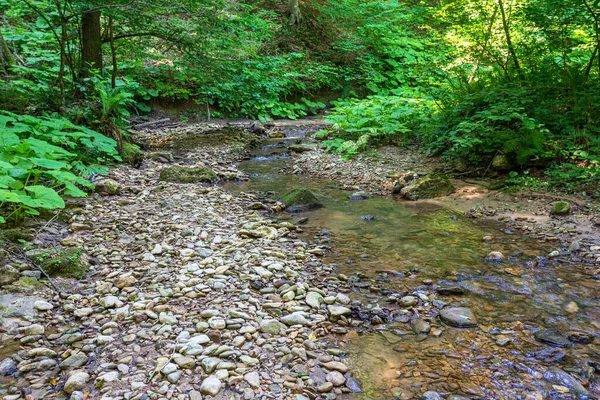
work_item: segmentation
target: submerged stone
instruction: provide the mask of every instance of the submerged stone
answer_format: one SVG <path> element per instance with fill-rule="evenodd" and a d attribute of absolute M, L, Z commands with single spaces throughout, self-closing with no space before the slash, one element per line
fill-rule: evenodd
<path fill-rule="evenodd" d="M 452 194 L 456 190 L 446 175 L 439 173 L 432 173 L 401 189 L 401 194 L 407 199 L 413 201 L 424 199 L 428 199 L 445 196 Z"/>
<path fill-rule="evenodd" d="M 555 347 L 567 348 L 572 347 L 572 343 L 566 336 L 559 332 L 555 329 L 544 329 L 537 331 L 534 335 L 535 339 L 543 343 L 545 343 Z"/>
<path fill-rule="evenodd" d="M 319 208 L 323 206 L 317 199 L 313 193 L 309 189 L 303 188 L 297 188 L 287 193 L 281 197 L 281 201 L 285 204 L 289 211 L 294 212 Z"/>
<path fill-rule="evenodd" d="M 441 320 L 445 323 L 451 326 L 462 328 L 469 328 L 477 326 L 477 319 L 475 315 L 471 309 L 464 307 L 449 307 L 441 310 L 440 315 Z"/>
<path fill-rule="evenodd" d="M 209 168 L 199 166 L 191 167 L 175 165 L 163 169 L 160 173 L 160 180 L 175 183 L 211 183 L 217 180 L 218 178 L 217 174 Z"/>
<path fill-rule="evenodd" d="M 557 367 L 552 366 L 543 375 L 546 380 L 552 383 L 564 386 L 569 389 L 571 393 L 579 398 L 584 399 L 590 398 L 589 392 L 573 377 L 561 369 Z"/>

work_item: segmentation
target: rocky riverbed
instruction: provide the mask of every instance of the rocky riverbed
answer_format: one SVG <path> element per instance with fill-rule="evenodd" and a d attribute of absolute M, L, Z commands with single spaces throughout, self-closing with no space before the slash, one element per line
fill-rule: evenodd
<path fill-rule="evenodd" d="M 321 152 L 315 144 L 282 143 L 273 157 L 292 155 L 281 168 L 295 176 L 320 176 L 320 184 L 309 180 L 324 193 L 325 208 L 303 216 L 289 216 L 272 192 L 218 187 L 214 183 L 252 179 L 253 171 L 240 171 L 235 165 L 245 157 L 245 150 L 268 132 L 245 134 L 190 128 L 139 133 L 138 138 L 150 148 L 140 169 L 123 166 L 112 170 L 108 178 L 96 182 L 101 191 L 86 201 L 74 201 L 58 218 L 35 222 L 8 236 L 13 242 L 31 241 L 33 249 L 18 250 L 6 241 L 9 252 L 0 257 L 3 271 L 1 306 L 0 389 L 5 398 L 140 399 L 264 398 L 283 399 L 371 398 L 432 399 L 488 398 L 492 399 L 595 398 L 598 393 L 597 372 L 598 367 L 597 260 L 600 253 L 592 219 L 586 216 L 549 217 L 546 209 L 534 208 L 509 219 L 511 204 L 500 212 L 476 205 L 472 196 L 452 195 L 443 206 L 458 201 L 472 218 L 456 219 L 457 212 L 431 214 L 429 201 L 413 219 L 400 205 L 392 210 L 385 200 L 340 200 L 331 185 L 349 190 L 344 198 L 358 190 L 387 195 L 395 178 L 389 173 L 410 170 L 423 174 L 435 170 L 435 160 L 420 161 L 416 153 L 399 151 L 406 163 L 388 161 L 399 158 L 363 159 L 347 162 Z M 395 229 L 384 225 L 359 237 L 346 235 L 357 227 L 353 214 L 359 212 L 362 230 L 384 221 L 403 220 L 407 227 L 398 238 L 410 247 L 392 251 L 372 239 L 381 230 Z M 503 238 L 495 238 L 473 221 L 504 213 L 509 223 L 501 225 Z M 56 266 L 59 258 L 71 267 L 49 284 L 37 267 Z M 320 128 L 318 124 L 271 126 L 270 132 L 289 131 L 293 137 Z M 333 219 L 349 227 L 333 233 L 321 227 Z M 417 221 L 427 221 L 433 228 L 421 236 Z M 449 262 L 447 266 L 436 258 L 445 246 Z M 281 190 L 285 182 L 272 180 L 270 190 Z M 588 226 L 577 225 L 578 218 L 588 218 Z M 447 252 L 465 252 L 461 259 Z M 428 253 L 436 259 L 414 257 Z M 527 305 L 520 313 L 517 303 Z M 561 264 L 571 272 L 561 273 Z"/>

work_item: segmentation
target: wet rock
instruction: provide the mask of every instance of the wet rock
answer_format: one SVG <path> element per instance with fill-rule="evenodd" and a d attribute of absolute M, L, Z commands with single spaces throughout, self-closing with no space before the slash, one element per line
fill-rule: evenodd
<path fill-rule="evenodd" d="M 562 361 L 566 356 L 565 352 L 556 348 L 547 348 L 532 353 L 532 356 L 537 359 L 544 362 L 550 363 Z"/>
<path fill-rule="evenodd" d="M 293 144 L 287 148 L 291 151 L 297 153 L 302 153 L 314 151 L 317 149 L 314 145 L 306 144 Z"/>
<path fill-rule="evenodd" d="M 440 295 L 460 295 L 464 294 L 464 289 L 461 287 L 457 285 L 448 284 L 444 284 L 437 287 L 436 290 Z"/>
<path fill-rule="evenodd" d="M 214 396 L 218 394 L 222 387 L 222 382 L 216 377 L 211 375 L 203 380 L 200 389 L 200 393 L 207 395 Z"/>
<path fill-rule="evenodd" d="M 553 215 L 557 215 L 562 216 L 570 214 L 571 210 L 571 207 L 569 203 L 564 201 L 557 201 L 552 204 L 552 207 L 550 213 Z"/>
<path fill-rule="evenodd" d="M 77 371 L 72 373 L 65 384 L 63 389 L 65 393 L 70 394 L 76 391 L 80 391 L 86 388 L 88 380 L 91 378 L 86 372 L 81 371 Z"/>
<path fill-rule="evenodd" d="M 477 326 L 477 319 L 475 315 L 471 309 L 464 307 L 450 307 L 440 310 L 440 317 L 443 322 L 451 326 L 462 328 L 469 328 Z"/>
<path fill-rule="evenodd" d="M 585 332 L 572 330 L 567 332 L 567 336 L 570 341 L 575 343 L 588 344 L 592 343 L 595 339 L 595 335 Z"/>
<path fill-rule="evenodd" d="M 512 340 L 510 337 L 503 335 L 499 335 L 495 337 L 495 342 L 498 346 L 503 347 L 504 347 L 509 344 Z"/>
<path fill-rule="evenodd" d="M 162 181 L 187 184 L 188 183 L 211 183 L 217 180 L 218 178 L 217 174 L 212 169 L 199 166 L 191 167 L 175 165 L 160 170 L 160 180 Z"/>
<path fill-rule="evenodd" d="M 347 374 L 346 377 L 346 381 L 345 385 L 350 391 L 354 393 L 358 393 L 362 391 L 362 387 L 361 383 L 352 377 Z"/>
<path fill-rule="evenodd" d="M 330 392 L 333 388 L 334 387 L 333 383 L 329 382 L 326 382 L 316 387 L 317 392 L 321 393 L 325 393 Z"/>
<path fill-rule="evenodd" d="M 429 392 L 425 392 L 421 397 L 421 400 L 444 400 L 442 396 L 437 392 L 431 391 L 427 391 Z"/>
<path fill-rule="evenodd" d="M 348 196 L 348 199 L 353 200 L 366 200 L 370 198 L 370 194 L 368 192 L 364 191 L 357 191 Z"/>
<path fill-rule="evenodd" d="M 498 263 L 504 261 L 505 257 L 502 252 L 497 251 L 493 251 L 489 253 L 485 259 L 486 262 L 494 263 L 494 262 Z"/>
<path fill-rule="evenodd" d="M 326 379 L 329 383 L 330 382 L 335 386 L 340 386 L 344 384 L 346 380 L 344 376 L 338 371 L 332 371 L 327 374 Z"/>
<path fill-rule="evenodd" d="M 292 190 L 281 197 L 281 202 L 283 202 L 289 211 L 294 212 L 319 208 L 323 206 L 317 199 L 313 193 L 309 189 L 303 188 L 298 188 L 293 190 Z"/>
<path fill-rule="evenodd" d="M 534 333 L 535 339 L 543 343 L 545 343 L 555 347 L 568 348 L 572 347 L 572 344 L 566 336 L 559 332 L 555 329 L 542 329 Z"/>
<path fill-rule="evenodd" d="M 27 252 L 27 256 L 34 262 L 40 266 L 47 273 L 51 276 L 59 276 L 69 278 L 81 279 L 86 275 L 89 269 L 89 262 L 87 257 L 84 253 L 82 249 L 76 248 L 57 248 L 53 249 L 37 249 Z"/>
<path fill-rule="evenodd" d="M 438 173 L 432 173 L 401 189 L 401 193 L 406 199 L 414 201 L 424 199 L 428 199 L 445 196 L 452 194 L 456 190 L 446 175 Z"/>
<path fill-rule="evenodd" d="M 573 314 L 578 312 L 579 310 L 579 308 L 576 302 L 572 301 L 568 303 L 562 308 L 567 312 Z"/>
<path fill-rule="evenodd" d="M 425 321 L 420 319 L 414 319 L 412 320 L 411 321 L 411 326 L 413 330 L 416 334 L 427 334 L 429 333 L 431 329 L 431 325 Z"/>
<path fill-rule="evenodd" d="M 405 296 L 401 298 L 398 301 L 399 306 L 404 307 L 410 307 L 414 306 L 418 303 L 418 299 L 416 297 L 412 296 Z"/>
<path fill-rule="evenodd" d="M 17 371 L 17 366 L 15 362 L 12 358 L 5 358 L 4 360 L 0 361 L 0 377 L 6 376 L 10 376 L 16 373 Z"/>
<path fill-rule="evenodd" d="M 324 362 L 323 367 L 329 370 L 334 370 L 338 371 L 342 373 L 346 373 L 348 371 L 348 367 L 344 364 L 340 362 L 336 361 L 331 361 L 326 363 L 325 364 Z"/>
<path fill-rule="evenodd" d="M 546 380 L 552 383 L 567 387 L 572 394 L 582 399 L 586 399 L 590 397 L 590 393 L 573 377 L 558 367 L 552 366 L 543 375 Z"/>
<path fill-rule="evenodd" d="M 8 285 L 14 282 L 19 280 L 20 274 L 18 270 L 10 265 L 4 265 L 0 267 L 0 286 Z"/>

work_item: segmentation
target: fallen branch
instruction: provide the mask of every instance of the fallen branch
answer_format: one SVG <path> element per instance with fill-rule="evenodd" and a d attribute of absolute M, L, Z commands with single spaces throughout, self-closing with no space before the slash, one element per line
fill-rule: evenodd
<path fill-rule="evenodd" d="M 61 293 L 59 289 L 53 282 L 50 277 L 43 268 L 34 262 L 23 252 L 21 254 L 17 253 L 12 250 L 8 250 L 8 252 L 18 257 L 23 257 L 33 266 L 41 272 L 46 278 L 54 290 L 60 295 Z"/>
<path fill-rule="evenodd" d="M 173 121 L 172 122 L 170 118 L 166 118 L 158 120 L 147 122 L 135 125 L 132 126 L 133 129 L 138 130 L 155 126 L 169 123 L 178 124 L 178 123 Z"/>

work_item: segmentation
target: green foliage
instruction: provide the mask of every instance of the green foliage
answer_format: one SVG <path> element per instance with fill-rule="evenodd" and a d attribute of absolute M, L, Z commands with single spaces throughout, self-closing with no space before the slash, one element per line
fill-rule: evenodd
<path fill-rule="evenodd" d="M 0 223 L 17 222 L 23 219 L 25 215 L 39 215 L 38 209 L 50 210 L 64 208 L 64 202 L 61 196 L 78 197 L 86 196 L 85 189 L 93 189 L 93 184 L 83 176 L 108 172 L 105 166 L 112 161 L 120 160 L 113 140 L 87 128 L 75 125 L 65 119 L 25 116 L 0 111 L 0 210 L 7 212 L 6 217 L 0 216 Z"/>

